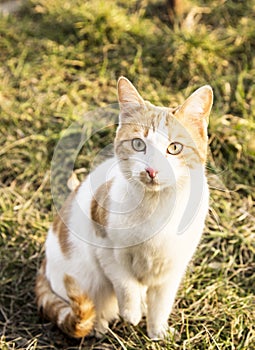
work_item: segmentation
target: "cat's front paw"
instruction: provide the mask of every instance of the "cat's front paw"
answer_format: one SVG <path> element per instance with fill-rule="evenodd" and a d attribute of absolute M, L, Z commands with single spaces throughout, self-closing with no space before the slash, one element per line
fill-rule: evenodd
<path fill-rule="evenodd" d="M 156 341 L 159 340 L 163 339 L 167 337 L 167 335 L 172 334 L 173 336 L 177 333 L 175 329 L 172 327 L 168 327 L 168 325 L 162 325 L 159 327 L 154 326 L 152 327 L 148 327 L 147 333 L 148 333 L 149 338 Z"/>
<path fill-rule="evenodd" d="M 122 311 L 120 315 L 124 320 L 130 323 L 135 326 L 141 321 L 142 315 L 141 310 L 132 310 L 126 309 Z"/>

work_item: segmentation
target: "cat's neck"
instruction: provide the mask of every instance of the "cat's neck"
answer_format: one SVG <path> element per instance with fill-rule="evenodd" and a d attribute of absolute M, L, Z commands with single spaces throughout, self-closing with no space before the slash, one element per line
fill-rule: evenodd
<path fill-rule="evenodd" d="M 121 226 L 122 235 L 110 236 L 116 244 L 127 245 L 137 244 L 152 237 L 158 232 L 169 232 L 174 233 L 173 228 L 178 230 L 185 212 L 195 216 L 197 210 L 203 202 L 206 180 L 201 182 L 198 176 L 199 181 L 194 181 L 196 173 L 189 178 L 184 178 L 174 186 L 165 187 L 158 191 L 149 190 L 142 184 L 136 181 L 129 180 L 120 172 L 114 179 L 112 188 L 110 205 L 111 219 L 109 222 L 109 228 L 117 228 L 117 232 Z M 171 230 L 163 230 L 169 223 L 171 226 Z"/>

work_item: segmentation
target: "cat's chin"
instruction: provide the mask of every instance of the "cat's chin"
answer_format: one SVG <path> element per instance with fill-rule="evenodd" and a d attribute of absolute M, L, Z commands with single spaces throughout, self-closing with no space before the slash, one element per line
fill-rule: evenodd
<path fill-rule="evenodd" d="M 132 180 L 129 179 L 129 181 L 132 185 L 138 192 L 140 190 L 145 191 L 152 191 L 157 192 L 161 190 L 162 188 L 162 186 L 157 182 L 150 182 L 142 181 L 141 179 L 137 178 L 132 178 Z"/>
<path fill-rule="evenodd" d="M 143 186 L 146 191 L 157 192 L 161 191 L 162 190 L 167 187 L 165 184 L 160 183 L 157 177 L 153 179 L 149 178 L 147 173 L 145 172 L 141 172 L 140 174 L 139 181 Z"/>
<path fill-rule="evenodd" d="M 169 188 L 169 185 L 164 184 L 160 183 L 157 181 L 143 181 L 140 179 L 138 180 L 143 187 L 145 191 L 154 192 L 159 192 L 168 188 Z"/>
<path fill-rule="evenodd" d="M 155 192 L 165 191 L 166 190 L 170 188 L 170 186 L 165 184 L 153 183 L 153 182 L 151 183 L 147 183 L 145 184 L 143 183 L 144 186 L 146 191 Z"/>
<path fill-rule="evenodd" d="M 160 184 L 156 182 L 149 182 L 147 183 L 143 183 L 143 186 L 144 184 L 146 190 L 151 191 L 157 192 L 161 190 L 162 188 Z"/>

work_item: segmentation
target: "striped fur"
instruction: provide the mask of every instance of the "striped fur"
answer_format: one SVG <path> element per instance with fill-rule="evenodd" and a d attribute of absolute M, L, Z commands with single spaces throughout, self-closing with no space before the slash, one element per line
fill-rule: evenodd
<path fill-rule="evenodd" d="M 45 270 L 46 260 L 44 260 L 38 272 L 36 280 L 36 286 L 35 290 L 39 312 L 46 318 L 59 327 L 65 333 L 72 337 L 79 338 L 88 335 L 93 329 L 95 318 L 95 311 L 93 303 L 80 289 L 77 282 L 69 275 L 65 275 L 64 282 L 69 301 L 63 299 L 55 293 L 54 293 L 48 280 L 45 274 Z"/>

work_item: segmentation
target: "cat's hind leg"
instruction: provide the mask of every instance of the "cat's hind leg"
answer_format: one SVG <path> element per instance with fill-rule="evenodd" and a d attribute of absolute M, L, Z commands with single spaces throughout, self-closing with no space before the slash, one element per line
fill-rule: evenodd
<path fill-rule="evenodd" d="M 109 327 L 109 323 L 119 318 L 118 314 L 119 314 L 118 304 L 117 299 L 111 284 L 108 282 L 103 287 L 101 292 L 97 293 L 95 304 L 96 306 L 96 311 L 95 332 L 95 337 L 100 338 L 108 331 Z"/>

